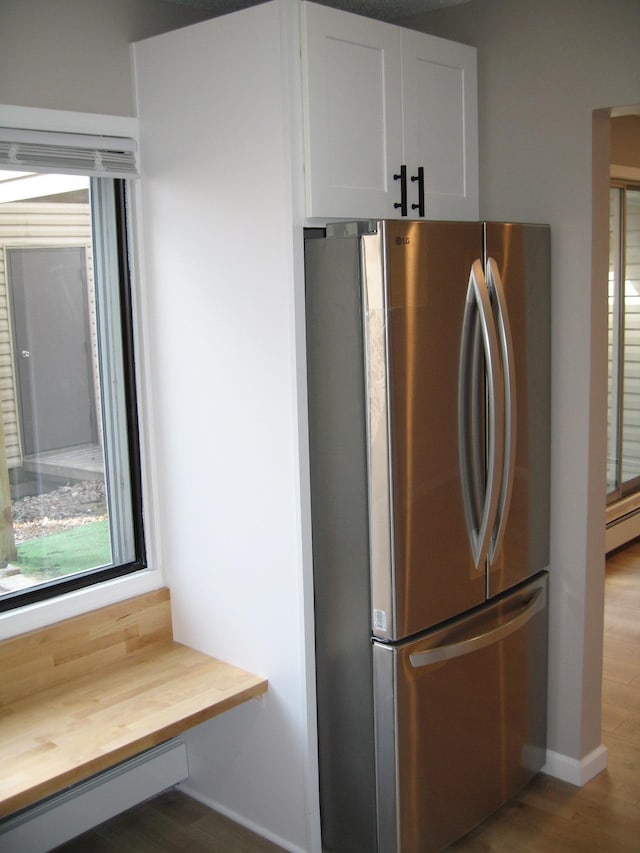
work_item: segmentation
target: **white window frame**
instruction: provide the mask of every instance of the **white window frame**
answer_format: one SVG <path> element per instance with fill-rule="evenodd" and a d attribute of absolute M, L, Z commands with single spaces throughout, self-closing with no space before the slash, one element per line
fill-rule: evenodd
<path fill-rule="evenodd" d="M 158 531 L 155 523 L 157 499 L 149 473 L 153 442 L 152 424 L 146 416 L 151 396 L 149 386 L 149 371 L 145 356 L 144 342 L 146 335 L 145 310 L 146 298 L 142 282 L 143 254 L 135 236 L 142 233 L 139 210 L 134 189 L 129 200 L 129 226 L 133 237 L 130 249 L 132 272 L 132 294 L 134 321 L 134 342 L 137 371 L 137 391 L 142 485 L 145 498 L 145 536 L 147 568 L 38 602 L 0 613 L 0 640 L 26 632 L 142 594 L 163 586 L 164 578 L 159 566 L 159 550 Z M 135 118 L 22 107 L 11 105 L 0 105 L 0 127 L 39 131 L 127 138 L 139 141 L 139 123 Z"/>

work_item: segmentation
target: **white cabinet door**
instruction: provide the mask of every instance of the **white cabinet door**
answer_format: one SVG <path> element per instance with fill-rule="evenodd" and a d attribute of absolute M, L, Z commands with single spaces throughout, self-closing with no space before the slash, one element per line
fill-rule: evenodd
<path fill-rule="evenodd" d="M 307 217 L 350 218 L 389 217 L 396 215 L 393 203 L 400 203 L 400 181 L 393 181 L 402 161 L 401 53 L 400 29 L 380 22 L 315 4 L 304 3 L 303 51 L 305 118 L 305 157 Z"/>
<path fill-rule="evenodd" d="M 410 30 L 402 30 L 404 145 L 404 158 L 409 170 L 409 215 L 421 215 L 431 219 L 476 219 L 478 215 L 478 170 L 476 54 L 475 48 Z M 418 180 L 411 181 L 420 165 L 423 169 L 424 193 L 424 212 L 412 208 L 418 201 Z"/>
<path fill-rule="evenodd" d="M 303 50 L 306 216 L 310 219 L 354 218 L 403 218 L 477 219 L 478 211 L 476 50 L 467 46 L 312 3 L 303 3 Z M 402 167 L 406 167 L 406 182 L 401 179 Z M 404 182 L 406 206 L 401 207 Z M 422 186 L 425 204 L 419 201 Z"/>

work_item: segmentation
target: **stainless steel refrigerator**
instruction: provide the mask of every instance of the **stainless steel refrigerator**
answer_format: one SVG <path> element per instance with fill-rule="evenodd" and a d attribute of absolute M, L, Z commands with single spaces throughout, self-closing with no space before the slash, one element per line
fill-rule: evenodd
<path fill-rule="evenodd" d="M 321 814 L 324 849 L 346 853 L 410 853 L 440 850 L 474 827 L 526 784 L 544 763 L 546 732 L 547 624 L 547 575 L 549 544 L 549 314 L 549 227 L 504 223 L 373 221 L 331 225 L 324 231 L 308 232 L 305 242 L 308 370 Z"/>

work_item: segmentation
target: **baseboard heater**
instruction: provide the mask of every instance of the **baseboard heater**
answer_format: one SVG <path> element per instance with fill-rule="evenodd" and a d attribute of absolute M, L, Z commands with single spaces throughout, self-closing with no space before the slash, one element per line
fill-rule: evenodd
<path fill-rule="evenodd" d="M 23 853 L 44 853 L 137 804 L 185 780 L 188 776 L 186 747 L 181 738 L 174 738 L 42 801 L 36 805 L 0 821 L 0 851 L 19 851 Z"/>
<path fill-rule="evenodd" d="M 640 507 L 636 507 L 625 514 L 607 520 L 605 538 L 605 551 L 608 553 L 640 536 Z"/>

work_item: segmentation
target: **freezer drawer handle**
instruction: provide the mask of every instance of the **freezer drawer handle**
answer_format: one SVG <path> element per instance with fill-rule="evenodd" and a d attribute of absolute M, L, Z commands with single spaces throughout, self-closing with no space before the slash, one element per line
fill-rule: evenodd
<path fill-rule="evenodd" d="M 504 383 L 501 379 L 500 353 L 497 332 L 487 284 L 480 260 L 476 260 L 471 269 L 463 320 L 459 368 L 458 411 L 458 440 L 462 490 L 467 528 L 476 568 L 483 572 L 496 520 L 501 490 L 504 446 L 505 408 Z M 481 475 L 478 448 L 478 433 L 472 433 L 473 366 L 479 363 L 474 349 L 478 346 L 476 331 L 479 322 L 486 366 L 488 434 L 487 471 L 483 498 L 479 497 Z"/>
<path fill-rule="evenodd" d="M 409 656 L 411 664 L 414 668 L 422 667 L 467 655 L 503 640 L 524 626 L 540 611 L 545 608 L 546 600 L 545 591 L 542 587 L 536 591 L 523 610 L 507 622 L 485 633 L 454 643 L 414 653 Z"/>
<path fill-rule="evenodd" d="M 394 209 L 400 209 L 401 216 L 406 217 L 408 214 L 407 189 L 407 169 L 406 165 L 401 165 L 400 172 L 393 175 L 394 180 L 400 180 L 401 197 L 401 201 L 394 203 Z"/>

